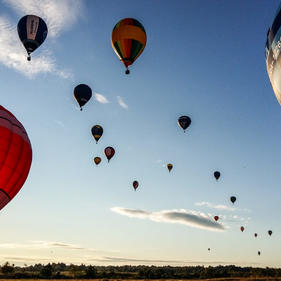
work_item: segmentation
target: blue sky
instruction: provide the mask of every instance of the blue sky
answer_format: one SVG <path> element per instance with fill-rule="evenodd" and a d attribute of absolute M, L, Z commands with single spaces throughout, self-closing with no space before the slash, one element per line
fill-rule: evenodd
<path fill-rule="evenodd" d="M 9 261 L 17 264 L 60 261 L 68 263 L 119 264 L 164 264 L 179 265 L 202 264 L 206 265 L 227 264 L 262 266 L 281 266 L 280 222 L 281 174 L 280 140 L 281 136 L 281 110 L 273 92 L 266 72 L 264 50 L 267 30 L 271 23 L 279 2 L 274 0 L 250 1 L 205 1 L 201 0 L 187 1 L 126 1 L 61 1 L 5 0 L 1 2 L 0 27 L 0 64 L 2 105 L 15 114 L 26 128 L 33 147 L 33 162 L 28 179 L 19 193 L 1 212 L 0 262 Z M 140 21 L 146 29 L 147 43 L 145 50 L 131 68 L 131 75 L 125 75 L 123 66 L 112 49 L 110 39 L 112 29 L 119 20 L 126 17 L 133 17 Z M 17 36 L 16 26 L 19 19 L 26 14 L 36 14 L 47 22 L 49 30 L 48 37 L 42 46 L 32 54 L 32 62 L 26 62 L 26 53 Z M 73 88 L 80 83 L 88 84 L 95 94 L 81 113 L 73 97 Z M 177 125 L 177 118 L 182 115 L 191 116 L 192 124 L 185 134 Z M 91 127 L 97 124 L 103 125 L 104 134 L 97 145 L 91 135 Z M 102 152 L 106 146 L 114 146 L 116 153 L 108 165 Z M 94 156 L 101 156 L 103 160 L 97 168 L 93 163 Z M 215 170 L 221 171 L 221 178 L 217 183 L 212 175 Z M 136 193 L 131 185 L 137 179 L 140 185 Z M 170 174 L 166 168 L 166 163 L 173 163 L 174 167 Z M 229 200 L 232 195 L 238 197 L 234 207 Z M 213 222 L 213 215 L 221 216 L 217 224 Z M 268 237 L 268 229 L 273 229 L 273 235 Z M 245 227 L 244 233 L 239 232 L 241 224 Z M 260 235 L 254 239 L 255 231 Z"/>

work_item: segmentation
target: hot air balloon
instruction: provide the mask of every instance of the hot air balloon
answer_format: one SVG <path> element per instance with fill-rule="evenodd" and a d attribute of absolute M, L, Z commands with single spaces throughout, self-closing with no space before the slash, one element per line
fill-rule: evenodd
<path fill-rule="evenodd" d="M 103 129 L 100 125 L 96 125 L 92 127 L 91 131 L 93 136 L 96 141 L 97 144 L 98 142 L 101 137 L 103 133 Z"/>
<path fill-rule="evenodd" d="M 178 124 L 184 131 L 184 133 L 186 129 L 190 126 L 191 122 L 191 121 L 190 117 L 186 116 L 182 116 L 178 118 Z"/>
<path fill-rule="evenodd" d="M 136 190 L 137 189 L 139 185 L 138 181 L 133 181 L 133 188 Z"/>
<path fill-rule="evenodd" d="M 48 31 L 47 26 L 44 20 L 41 18 L 37 16 L 33 15 L 27 15 L 23 17 L 22 17 L 18 23 L 18 24 L 17 28 L 19 37 L 26 50 L 28 55 L 27 60 L 30 62 L 31 58 L 30 54 L 34 51 L 43 43 L 47 36 Z"/>
<path fill-rule="evenodd" d="M 219 217 L 220 216 L 214 216 L 214 220 L 217 221 L 218 221 Z"/>
<path fill-rule="evenodd" d="M 256 232 L 254 235 L 255 239 L 258 235 Z"/>
<path fill-rule="evenodd" d="M 210 251 L 210 248 L 208 248 L 208 251 Z"/>
<path fill-rule="evenodd" d="M 268 230 L 268 233 L 271 237 L 272 233 L 272 230 Z"/>
<path fill-rule="evenodd" d="M 218 180 L 220 177 L 220 172 L 219 171 L 215 171 L 214 174 L 215 179 Z"/>
<path fill-rule="evenodd" d="M 99 157 L 95 157 L 94 159 L 94 163 L 97 165 L 99 165 L 101 161 L 101 158 Z"/>
<path fill-rule="evenodd" d="M 76 100 L 80 107 L 81 112 L 82 111 L 82 107 L 90 100 L 92 96 L 92 92 L 91 88 L 87 85 L 83 84 L 78 84 L 74 89 L 74 96 Z"/>
<path fill-rule="evenodd" d="M 281 77 L 280 54 L 280 42 L 281 44 L 280 36 L 281 28 L 280 30 L 281 24 L 281 5 L 279 5 L 275 16 L 272 24 L 267 33 L 267 39 L 265 47 L 265 51 L 266 65 L 268 76 L 274 92 L 279 104 L 281 104 L 281 82 L 280 75 Z"/>
<path fill-rule="evenodd" d="M 262 254 L 260 253 L 262 252 L 258 251 L 258 255 Z"/>
<path fill-rule="evenodd" d="M 108 160 L 108 163 L 113 156 L 114 156 L 115 152 L 114 148 L 110 147 L 106 147 L 104 151 L 105 154 Z"/>
<path fill-rule="evenodd" d="M 170 173 L 171 169 L 172 171 L 173 166 L 170 162 L 168 165 L 167 163 L 167 167 Z"/>
<path fill-rule="evenodd" d="M 245 231 L 244 230 L 244 227 L 242 225 L 240 228 L 241 232 Z"/>
<path fill-rule="evenodd" d="M 26 132 L 22 124 L 17 120 L 15 116 L 2 106 L 0 106 L 0 168 L 0 210 L 13 199 L 22 187 L 26 180 L 29 173 L 32 160 L 32 149 L 30 141 Z"/>
<path fill-rule="evenodd" d="M 146 44 L 146 34 L 145 30 L 143 26 L 140 22 L 135 19 L 131 18 L 124 18 L 117 23 L 113 29 L 111 36 L 111 41 L 112 47 L 119 58 L 122 62 L 126 68 L 126 74 L 130 73 L 128 67 L 133 64 L 136 59 L 140 56 L 144 49 Z"/>
<path fill-rule="evenodd" d="M 230 199 L 230 201 L 234 204 L 236 200 L 236 197 L 235 196 L 231 196 Z"/>

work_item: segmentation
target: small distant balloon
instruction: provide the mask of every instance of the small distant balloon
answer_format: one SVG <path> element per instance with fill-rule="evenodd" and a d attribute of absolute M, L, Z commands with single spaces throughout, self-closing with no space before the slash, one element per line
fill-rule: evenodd
<path fill-rule="evenodd" d="M 170 162 L 168 165 L 167 163 L 167 167 L 170 173 L 171 169 L 172 171 L 173 166 Z"/>
<path fill-rule="evenodd" d="M 245 231 L 244 230 L 244 227 L 242 225 L 240 228 L 241 232 Z"/>
<path fill-rule="evenodd" d="M 78 84 L 74 89 L 74 97 L 78 104 L 79 104 L 80 108 L 81 112 L 82 111 L 82 107 L 91 99 L 92 95 L 92 91 L 90 87 L 88 85 L 84 84 Z"/>
<path fill-rule="evenodd" d="M 219 179 L 221 174 L 220 173 L 219 171 L 215 171 L 214 174 L 215 179 L 218 180 Z"/>
<path fill-rule="evenodd" d="M 184 131 L 184 133 L 186 129 L 190 126 L 191 122 L 191 121 L 190 117 L 186 116 L 182 116 L 178 118 L 178 124 Z"/>
<path fill-rule="evenodd" d="M 258 255 L 261 255 L 261 253 L 262 252 L 258 251 Z"/>
<path fill-rule="evenodd" d="M 108 161 L 108 163 L 113 156 L 114 156 L 115 152 L 114 148 L 110 147 L 106 147 L 104 151 L 106 157 L 107 157 Z"/>
<path fill-rule="evenodd" d="M 97 144 L 98 142 L 101 137 L 103 133 L 103 129 L 100 125 L 96 125 L 92 127 L 91 131 L 93 136 L 96 141 Z"/>
<path fill-rule="evenodd" d="M 95 157 L 94 160 L 95 164 L 98 165 L 100 164 L 101 160 L 101 158 L 99 157 Z"/>
<path fill-rule="evenodd" d="M 255 232 L 254 237 L 257 237 L 259 235 L 256 233 Z"/>
<path fill-rule="evenodd" d="M 220 216 L 214 216 L 214 220 L 217 221 L 218 221 L 219 217 Z"/>
<path fill-rule="evenodd" d="M 133 181 L 133 188 L 136 190 L 137 189 L 139 185 L 138 181 Z"/>
<path fill-rule="evenodd" d="M 236 197 L 235 196 L 231 196 L 230 199 L 230 201 L 234 204 L 236 200 Z"/>
<path fill-rule="evenodd" d="M 208 248 L 208 251 L 210 251 L 210 248 Z"/>
<path fill-rule="evenodd" d="M 268 230 L 268 234 L 271 236 L 273 232 L 271 231 L 273 230 Z"/>

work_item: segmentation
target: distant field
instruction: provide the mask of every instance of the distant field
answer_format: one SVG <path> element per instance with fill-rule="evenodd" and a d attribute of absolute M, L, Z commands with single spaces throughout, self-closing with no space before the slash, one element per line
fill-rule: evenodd
<path fill-rule="evenodd" d="M 155 281 L 194 281 L 202 280 L 209 281 L 221 281 L 225 280 L 232 281 L 230 280 L 237 281 L 248 281 L 246 280 L 252 281 L 256 280 L 263 281 L 271 280 L 271 281 L 275 280 L 276 281 L 281 281 L 281 278 L 267 277 L 261 277 L 257 278 L 251 277 L 249 278 L 224 278 L 204 279 L 186 279 L 182 280 L 178 279 L 142 279 L 144 280 L 138 279 L 137 280 L 131 279 L 127 279 L 129 280 L 123 279 L 0 279 L 0 280 L 7 281 L 23 280 L 26 281 L 44 281 L 48 280 L 53 281 L 146 281 L 150 280 Z"/>

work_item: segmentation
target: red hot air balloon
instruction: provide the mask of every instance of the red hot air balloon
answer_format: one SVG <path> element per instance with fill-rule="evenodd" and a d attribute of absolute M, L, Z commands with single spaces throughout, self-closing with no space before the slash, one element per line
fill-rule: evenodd
<path fill-rule="evenodd" d="M 137 189 L 139 185 L 138 181 L 134 181 L 133 184 L 134 189 L 136 190 Z"/>
<path fill-rule="evenodd" d="M 25 182 L 29 172 L 32 160 L 32 150 L 30 141 L 26 132 L 22 124 L 16 119 L 14 115 L 4 108 L 5 107 L 0 106 L 0 210 L 14 198 Z"/>
<path fill-rule="evenodd" d="M 244 230 L 244 227 L 242 225 L 240 228 L 241 232 L 245 231 Z"/>
<path fill-rule="evenodd" d="M 106 157 L 107 157 L 108 161 L 108 163 L 113 156 L 114 156 L 115 152 L 114 148 L 110 147 L 106 147 L 104 151 Z"/>
<path fill-rule="evenodd" d="M 217 221 L 218 221 L 219 217 L 218 216 L 214 216 L 214 220 Z"/>

